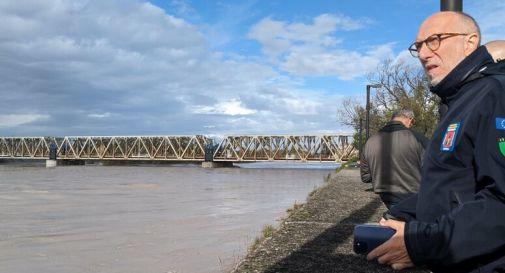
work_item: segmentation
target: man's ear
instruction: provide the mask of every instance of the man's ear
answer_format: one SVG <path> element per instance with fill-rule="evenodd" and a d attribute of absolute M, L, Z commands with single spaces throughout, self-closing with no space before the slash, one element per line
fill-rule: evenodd
<path fill-rule="evenodd" d="M 470 55 L 473 51 L 477 49 L 479 45 L 479 41 L 480 39 L 478 34 L 476 33 L 471 33 L 466 37 L 465 46 L 465 56 L 466 56 Z"/>

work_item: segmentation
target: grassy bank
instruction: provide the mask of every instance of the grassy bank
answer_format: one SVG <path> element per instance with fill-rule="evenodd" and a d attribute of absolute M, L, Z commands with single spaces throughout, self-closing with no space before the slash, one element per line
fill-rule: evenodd
<path fill-rule="evenodd" d="M 288 215 L 281 223 L 278 229 L 274 229 L 270 226 L 264 228 L 262 234 L 250 248 L 249 253 L 236 267 L 232 272 L 237 273 L 311 272 L 395 272 L 387 267 L 367 262 L 364 257 L 354 254 L 352 250 L 352 230 L 356 223 L 377 222 L 385 209 L 379 198 L 370 190 L 370 186 L 361 182 L 359 178 L 359 170 L 354 168 L 343 168 L 337 173 L 331 174 L 325 183 L 308 195 L 306 203 L 302 204 L 296 204 L 288 211 Z M 420 270 L 408 270 L 403 272 L 428 272 Z"/>

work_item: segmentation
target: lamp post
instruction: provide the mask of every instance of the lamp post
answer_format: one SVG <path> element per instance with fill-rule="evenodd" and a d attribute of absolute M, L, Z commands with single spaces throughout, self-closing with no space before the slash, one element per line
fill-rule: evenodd
<path fill-rule="evenodd" d="M 383 86 L 380 84 L 373 84 L 371 85 L 366 85 L 366 125 L 365 123 L 366 131 L 366 135 L 365 142 L 368 140 L 370 133 L 369 134 L 370 118 L 370 89 L 373 88 L 379 88 Z"/>
<path fill-rule="evenodd" d="M 362 146 L 362 122 L 363 120 L 361 116 L 359 118 L 359 125 L 358 142 L 358 160 L 360 160 L 361 162 Z"/>
<path fill-rule="evenodd" d="M 440 10 L 443 11 L 455 11 L 462 12 L 462 0 L 441 0 L 440 3 Z"/>

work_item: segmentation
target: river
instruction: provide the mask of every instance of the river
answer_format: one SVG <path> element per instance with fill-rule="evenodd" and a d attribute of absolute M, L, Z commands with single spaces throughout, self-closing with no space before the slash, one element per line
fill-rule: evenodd
<path fill-rule="evenodd" d="M 119 272 L 124 273 L 215 273 L 228 272 L 243 256 L 264 225 L 276 225 L 278 219 L 285 215 L 285 210 L 295 203 L 304 202 L 308 193 L 321 184 L 331 169 L 281 168 L 274 164 L 274 168 L 267 168 L 263 165 L 246 164 L 239 168 L 205 169 L 193 166 L 65 166 L 53 168 L 4 164 L 0 166 L 0 271 L 12 273 L 36 272 L 41 273 Z"/>

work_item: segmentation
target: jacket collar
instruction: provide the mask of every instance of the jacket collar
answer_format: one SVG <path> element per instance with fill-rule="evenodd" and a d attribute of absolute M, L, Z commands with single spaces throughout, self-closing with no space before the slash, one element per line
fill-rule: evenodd
<path fill-rule="evenodd" d="M 430 88 L 430 91 L 438 95 L 442 100 L 442 102 L 446 103 L 452 99 L 459 91 L 461 86 L 465 84 L 470 79 L 472 74 L 477 72 L 487 64 L 493 63 L 493 59 L 484 46 L 480 46 L 480 47 L 468 56 L 460 63 L 438 84 Z"/>
<path fill-rule="evenodd" d="M 405 127 L 402 122 L 396 121 L 391 121 L 378 131 L 383 132 L 393 132 L 401 130 L 405 130 L 409 129 Z"/>

